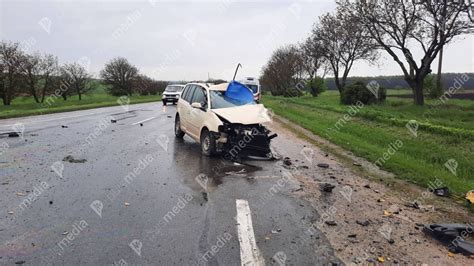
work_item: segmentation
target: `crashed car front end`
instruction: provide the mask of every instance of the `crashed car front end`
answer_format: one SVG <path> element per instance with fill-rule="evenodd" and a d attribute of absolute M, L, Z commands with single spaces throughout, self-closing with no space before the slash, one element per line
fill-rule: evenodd
<path fill-rule="evenodd" d="M 236 123 L 231 123 L 227 121 L 218 127 L 218 133 L 216 133 L 216 149 L 224 154 L 224 156 L 230 159 L 234 158 L 247 156 L 270 157 L 271 153 L 270 144 L 271 140 L 277 136 L 277 134 L 271 134 L 271 131 L 261 124 L 251 124 L 247 125 Z"/>

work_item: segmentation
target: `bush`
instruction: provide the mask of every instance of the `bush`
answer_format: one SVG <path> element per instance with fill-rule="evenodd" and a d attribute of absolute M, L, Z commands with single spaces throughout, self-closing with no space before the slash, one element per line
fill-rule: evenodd
<path fill-rule="evenodd" d="M 313 79 L 308 80 L 306 86 L 313 97 L 316 97 L 321 93 L 327 90 L 327 87 L 324 79 L 320 77 L 316 77 Z"/>
<path fill-rule="evenodd" d="M 442 88 L 438 88 L 436 82 L 436 75 L 432 74 L 430 74 L 426 76 L 423 82 L 423 88 L 425 92 L 428 92 L 429 97 L 432 98 L 437 98 L 441 96 L 443 92 Z"/>
<path fill-rule="evenodd" d="M 355 104 L 359 101 L 365 104 L 381 103 L 381 102 L 385 101 L 386 97 L 386 89 L 378 85 L 375 81 L 370 83 L 367 85 L 360 81 L 359 81 L 345 87 L 341 95 L 341 103 L 347 105 L 351 105 Z M 378 95 L 378 97 L 375 96 Z"/>

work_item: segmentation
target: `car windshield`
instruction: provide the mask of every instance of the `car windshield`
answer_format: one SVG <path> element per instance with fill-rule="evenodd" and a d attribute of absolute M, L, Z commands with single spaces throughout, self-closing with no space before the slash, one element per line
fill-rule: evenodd
<path fill-rule="evenodd" d="M 248 102 L 242 102 L 238 100 L 230 98 L 225 96 L 225 91 L 218 91 L 212 90 L 210 91 L 211 105 L 211 109 L 216 109 L 232 107 L 255 104 L 255 102 L 254 101 Z"/>
<path fill-rule="evenodd" d="M 254 94 L 257 93 L 258 93 L 258 86 L 256 85 L 245 84 L 247 87 L 251 89 Z"/>
<path fill-rule="evenodd" d="M 182 90 L 182 87 L 178 86 L 167 86 L 165 90 L 167 92 L 178 92 Z"/>

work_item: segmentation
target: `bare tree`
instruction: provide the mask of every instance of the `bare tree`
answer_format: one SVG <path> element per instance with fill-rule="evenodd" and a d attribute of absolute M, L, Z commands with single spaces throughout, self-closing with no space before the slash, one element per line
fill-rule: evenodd
<path fill-rule="evenodd" d="M 375 48 L 375 42 L 369 38 L 367 32 L 359 22 L 357 18 L 349 16 L 343 16 L 339 8 L 335 14 L 327 13 L 319 18 L 319 23 L 314 26 L 311 37 L 313 43 L 319 43 L 318 45 L 323 51 L 324 56 L 331 67 L 335 80 L 335 84 L 341 94 L 345 86 L 348 75 L 355 61 L 360 60 L 365 60 L 371 62 L 375 61 L 378 55 Z"/>
<path fill-rule="evenodd" d="M 298 83 L 302 76 L 300 60 L 299 56 L 300 56 L 299 52 L 296 46 L 292 45 L 288 45 L 277 49 L 272 55 L 270 59 L 264 67 L 262 71 L 262 75 L 260 79 L 262 86 L 270 90 L 273 95 L 295 96 L 290 93 Z"/>
<path fill-rule="evenodd" d="M 46 54 L 41 57 L 41 75 L 43 82 L 41 89 L 41 103 L 43 103 L 45 99 L 47 93 L 52 90 L 54 77 L 59 75 L 58 58 L 52 55 Z"/>
<path fill-rule="evenodd" d="M 60 71 L 63 82 L 67 82 L 67 84 L 72 92 L 78 95 L 79 100 L 82 100 L 82 95 L 88 92 L 92 87 L 88 83 L 91 78 L 86 69 L 81 65 L 77 63 L 73 63 L 71 64 L 66 64 L 62 66 Z"/>
<path fill-rule="evenodd" d="M 431 71 L 431 64 L 443 46 L 452 41 L 454 37 L 472 32 L 473 24 L 469 17 L 469 7 L 465 1 L 438 0 L 434 1 L 376 1 L 344 0 L 338 2 L 338 7 L 344 10 L 344 17 L 353 17 L 359 21 L 378 44 L 380 48 L 386 51 L 402 69 L 405 79 L 413 91 L 415 104 L 424 105 L 423 84 L 424 79 Z M 412 51 L 416 49 L 423 50 L 421 60 L 416 60 Z"/>
<path fill-rule="evenodd" d="M 305 76 L 308 80 L 311 94 L 316 97 L 320 92 L 316 86 L 314 80 L 317 76 L 318 70 L 322 70 L 322 77 L 324 77 L 327 71 L 327 66 L 322 47 L 320 47 L 320 42 L 316 41 L 310 36 L 305 42 L 300 45 L 300 62 Z"/>
<path fill-rule="evenodd" d="M 133 88 L 134 82 L 138 75 L 138 69 L 134 66 L 129 63 L 128 60 L 122 57 L 112 59 L 105 67 L 100 74 L 102 78 L 108 84 L 112 86 L 110 92 L 114 95 L 127 95 L 131 96 L 133 92 Z"/>
<path fill-rule="evenodd" d="M 55 56 L 49 55 L 43 55 L 35 54 L 33 55 L 26 55 L 24 60 L 20 67 L 29 91 L 32 96 L 37 103 L 43 102 L 47 91 L 50 87 L 51 83 L 51 77 L 57 70 L 57 60 Z"/>
<path fill-rule="evenodd" d="M 2 99 L 4 105 L 10 105 L 12 100 L 17 92 L 18 88 L 18 85 L 21 80 L 21 70 L 20 66 L 24 59 L 24 54 L 20 49 L 18 43 L 14 43 L 2 41 L 0 44 L 0 96 Z"/>

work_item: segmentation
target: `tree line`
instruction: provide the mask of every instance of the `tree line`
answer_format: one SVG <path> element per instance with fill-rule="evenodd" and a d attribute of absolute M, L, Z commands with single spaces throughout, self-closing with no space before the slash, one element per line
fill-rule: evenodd
<path fill-rule="evenodd" d="M 423 0 L 418 1 L 360 0 L 338 0 L 335 12 L 322 15 L 314 25 L 309 37 L 301 43 L 283 46 L 274 51 L 269 60 L 262 69 L 261 84 L 268 89 L 275 95 L 295 96 L 294 89 L 299 87 L 309 89 L 314 97 L 321 93 L 314 81 L 330 73 L 334 78 L 335 85 L 341 94 L 346 87 L 348 76 L 355 62 L 361 60 L 375 64 L 382 53 L 388 54 L 399 66 L 403 75 L 404 79 L 412 90 L 414 103 L 418 105 L 424 105 L 424 87 L 425 79 L 432 71 L 431 66 L 437 56 L 439 56 L 436 86 L 438 95 L 442 94 L 441 70 L 443 48 L 459 35 L 472 34 L 474 27 L 472 15 L 472 8 L 467 1 L 435 0 L 431 1 Z M 420 55 L 417 59 L 414 50 Z"/>
<path fill-rule="evenodd" d="M 36 103 L 44 104 L 49 95 L 66 100 L 71 96 L 76 95 L 82 101 L 82 96 L 96 89 L 99 83 L 89 72 L 86 62 L 78 62 L 59 64 L 57 57 L 51 54 L 31 53 L 24 52 L 19 43 L 4 41 L 0 41 L 0 97 L 4 105 L 11 105 L 14 98 L 18 96 L 31 96 Z M 109 61 L 100 72 L 100 78 L 107 87 L 106 91 L 110 94 L 116 96 L 126 95 L 130 96 L 135 93 L 142 95 L 155 94 L 162 92 L 169 82 L 155 80 L 139 72 L 138 68 L 133 65 L 126 59 L 122 57 L 118 57 Z"/>

